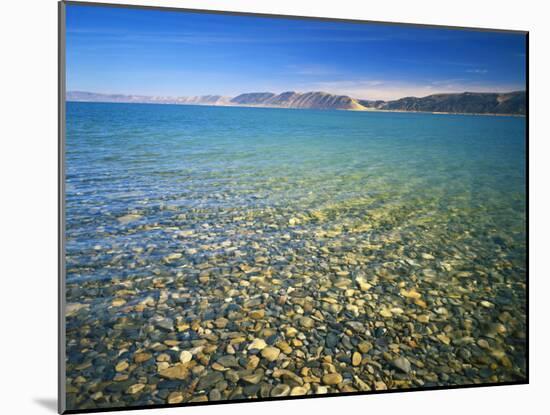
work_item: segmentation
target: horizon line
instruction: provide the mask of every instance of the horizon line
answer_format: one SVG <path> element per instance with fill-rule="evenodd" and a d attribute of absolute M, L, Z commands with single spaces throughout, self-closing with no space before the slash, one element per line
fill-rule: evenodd
<path fill-rule="evenodd" d="M 381 101 L 386 102 L 395 101 L 407 98 L 415 98 L 420 99 L 436 95 L 449 95 L 472 94 L 508 94 L 513 93 L 526 92 L 526 89 L 497 90 L 486 92 L 488 91 L 481 92 L 473 90 L 465 90 L 458 92 L 435 92 L 431 94 L 421 96 L 409 95 L 405 95 L 399 98 L 393 99 L 381 99 L 359 98 L 346 94 L 336 93 L 319 90 L 303 91 L 289 90 L 285 90 L 281 92 L 263 91 L 256 91 L 242 92 L 236 95 L 225 95 L 212 93 L 208 94 L 194 95 L 151 95 L 127 93 L 109 92 L 98 92 L 75 89 L 73 90 L 67 90 L 65 95 L 72 93 L 81 93 L 112 96 L 137 97 L 144 98 L 153 98 L 176 99 L 185 98 L 214 97 L 227 98 L 232 99 L 241 95 L 250 94 L 269 94 L 280 95 L 286 93 L 295 93 L 299 94 L 318 93 L 346 97 L 357 100 L 366 101 Z"/>

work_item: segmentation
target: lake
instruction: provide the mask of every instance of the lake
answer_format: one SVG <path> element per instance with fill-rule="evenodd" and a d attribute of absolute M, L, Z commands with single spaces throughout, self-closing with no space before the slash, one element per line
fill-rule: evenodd
<path fill-rule="evenodd" d="M 524 117 L 168 105 L 80 103 L 67 102 L 66 173 L 67 382 L 69 409 L 153 404 L 181 401 L 285 396 L 299 386 L 302 394 L 504 382 L 525 380 L 526 290 L 526 122 Z M 298 375 L 302 381 L 286 382 L 272 370 L 283 367 Z M 259 338 L 267 343 L 258 349 L 248 347 Z M 179 357 L 183 350 L 192 354 L 191 362 Z M 252 374 L 259 376 L 256 384 L 245 379 Z M 103 392 L 96 400 L 88 390 Z"/>

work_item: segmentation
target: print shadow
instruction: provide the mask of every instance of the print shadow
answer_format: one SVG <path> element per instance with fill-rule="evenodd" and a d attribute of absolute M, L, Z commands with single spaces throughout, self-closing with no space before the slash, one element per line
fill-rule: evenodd
<path fill-rule="evenodd" d="M 57 413 L 57 399 L 49 398 L 35 398 L 34 401 L 36 403 L 52 412 Z"/>

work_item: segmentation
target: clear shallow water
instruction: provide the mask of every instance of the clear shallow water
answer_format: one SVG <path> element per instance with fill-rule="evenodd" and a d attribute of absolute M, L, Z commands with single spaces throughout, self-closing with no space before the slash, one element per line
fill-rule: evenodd
<path fill-rule="evenodd" d="M 343 381 L 330 391 L 367 390 L 353 376 L 357 375 L 371 388 L 392 388 L 513 381 L 525 377 L 525 118 L 508 117 L 128 104 L 67 103 L 66 216 L 67 302 L 76 306 L 68 315 L 68 388 L 73 408 L 165 403 L 170 390 L 153 365 L 128 369 L 134 384 L 147 379 L 145 392 L 129 395 L 111 385 L 129 386 L 116 379 L 114 365 L 122 358 L 166 339 L 181 342 L 180 349 L 190 348 L 212 331 L 219 339 L 206 338 L 216 350 L 207 355 L 210 363 L 179 386 L 186 400 L 204 396 L 189 385 L 211 371 L 211 363 L 225 352 L 227 331 L 244 331 L 247 341 L 268 336 L 266 326 L 294 347 L 283 363 L 298 373 L 303 362 L 323 356 L 344 360 Z M 300 316 L 314 316 L 317 326 L 304 334 L 304 345 L 295 345 L 285 331 L 289 325 L 300 327 Z M 365 340 L 375 346 L 362 356 L 373 363 L 353 368 L 345 359 Z M 159 332 L 154 323 L 158 317 L 173 319 L 174 324 L 201 322 L 201 327 Z M 221 399 L 261 396 L 239 390 L 240 382 L 230 382 Z M 404 355 L 415 368 L 405 376 L 386 362 Z M 358 321 L 365 329 L 352 336 L 341 326 Z M 253 325 L 247 313 L 258 306 L 266 315 Z M 279 383 L 268 375 L 271 365 L 262 361 L 268 387 Z M 227 304 L 234 303 L 243 314 L 231 319 Z M 338 347 L 325 343 L 328 334 L 343 341 Z M 314 380 L 306 379 L 309 393 L 320 393 Z M 211 325 L 221 317 L 231 320 L 227 328 Z M 236 347 L 236 356 L 249 357 L 245 344 Z M 97 381 L 104 396 L 95 400 L 88 397 L 97 392 Z M 81 349 L 82 342 L 96 346 Z M 418 300 L 407 292 L 421 293 Z"/>
<path fill-rule="evenodd" d="M 524 246 L 525 170 L 525 118 L 505 117 L 241 108 L 123 104 L 67 103 L 67 243 L 69 259 L 100 244 L 143 242 L 142 235 L 120 235 L 118 217 L 134 212 L 143 215 L 138 224 L 156 224 L 173 215 L 173 210 L 189 211 L 189 226 L 198 228 L 204 222 L 216 227 L 216 214 L 228 218 L 248 214 L 262 219 L 268 209 L 273 210 L 276 222 L 318 210 L 331 212 L 335 223 L 360 220 L 372 210 L 377 211 L 384 208 L 405 210 L 400 227 L 414 226 L 416 220 L 436 221 L 452 212 L 468 219 L 463 230 L 478 225 L 480 231 L 510 238 L 519 247 Z M 110 276 L 94 268 L 94 272 L 70 273 L 67 278 Z M 229 220 L 220 230 L 220 239 L 224 231 L 241 225 Z M 150 242 L 163 242 L 163 236 L 152 234 Z"/>

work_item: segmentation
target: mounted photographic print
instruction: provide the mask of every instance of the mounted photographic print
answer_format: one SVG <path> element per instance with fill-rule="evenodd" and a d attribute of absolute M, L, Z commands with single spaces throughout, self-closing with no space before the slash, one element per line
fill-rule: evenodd
<path fill-rule="evenodd" d="M 59 410 L 66 413 L 361 394 L 528 383 L 527 291 L 528 287 L 527 248 L 528 32 L 71 2 L 60 5 L 60 315 Z"/>

